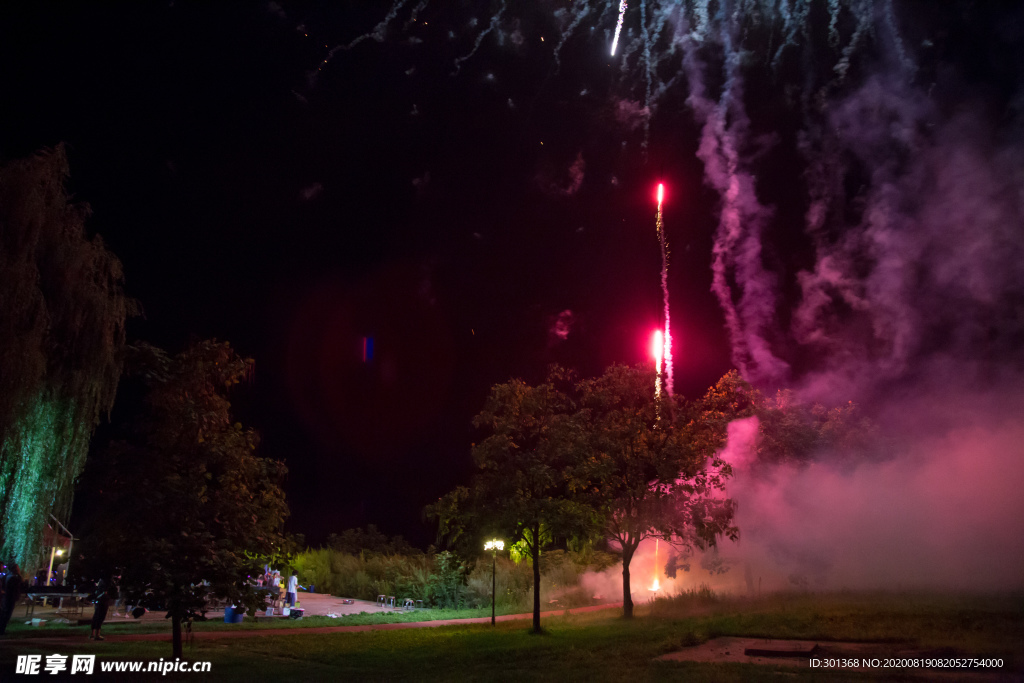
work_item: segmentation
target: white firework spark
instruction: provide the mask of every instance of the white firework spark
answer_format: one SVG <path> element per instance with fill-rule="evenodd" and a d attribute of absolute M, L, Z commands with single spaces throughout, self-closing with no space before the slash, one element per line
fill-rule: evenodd
<path fill-rule="evenodd" d="M 620 4 L 619 9 L 617 23 L 611 48 L 610 56 L 615 56 L 627 6 L 626 0 L 620 0 Z"/>

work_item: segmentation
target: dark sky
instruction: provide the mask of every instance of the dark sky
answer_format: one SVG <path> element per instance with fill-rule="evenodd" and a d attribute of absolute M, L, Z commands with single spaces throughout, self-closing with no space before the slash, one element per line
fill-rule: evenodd
<path fill-rule="evenodd" d="M 264 454 L 287 462 L 291 529 L 318 543 L 329 533 L 368 523 L 426 546 L 434 529 L 421 519 L 422 507 L 470 477 L 471 420 L 492 385 L 514 376 L 536 382 L 555 360 L 592 376 L 613 363 L 643 362 L 662 310 L 654 205 L 655 183 L 665 181 L 676 390 L 697 396 L 733 365 L 721 302 L 710 290 L 720 194 L 702 159 L 725 159 L 728 146 L 699 150 L 709 134 L 696 119 L 682 52 L 665 48 L 679 2 L 630 3 L 619 60 L 607 56 L 617 3 L 400 3 L 396 17 L 374 33 L 393 5 L 386 2 L 279 2 L 4 3 L 0 20 L 0 159 L 18 158 L 63 141 L 67 146 L 74 197 L 93 206 L 89 225 L 124 262 L 127 292 L 141 302 L 146 316 L 131 321 L 129 335 L 177 351 L 194 338 L 222 338 L 256 361 L 255 381 L 232 397 L 239 418 L 262 433 Z M 854 372 L 867 376 L 893 348 L 856 308 L 898 318 L 897 308 L 871 299 L 872 266 L 851 261 L 848 277 L 869 294 L 835 305 L 812 349 L 791 304 L 810 300 L 798 274 L 813 269 L 822 297 L 839 299 L 858 289 L 830 283 L 821 257 L 869 234 L 865 205 L 907 216 L 922 187 L 910 183 L 962 135 L 952 125 L 969 109 L 980 159 L 1010 158 L 1020 139 L 1022 14 L 982 2 L 896 2 L 890 15 L 879 0 L 871 31 L 855 43 L 858 4 L 843 2 L 832 24 L 824 2 L 806 2 L 805 35 L 785 16 L 744 16 L 743 97 L 749 125 L 730 110 L 727 138 L 744 141 L 732 178 L 754 177 L 761 214 L 747 207 L 745 240 L 718 244 L 734 260 L 723 267 L 741 320 L 733 338 L 771 346 L 775 365 L 798 374 L 833 370 L 837 357 L 867 359 Z M 726 86 L 718 39 L 698 49 L 711 99 Z M 823 233 L 802 226 L 815 190 L 837 196 Z M 665 29 L 648 43 L 656 52 L 644 69 L 642 20 Z M 822 182 L 829 157 L 835 143 L 843 181 Z M 872 96 L 872 82 L 895 93 L 843 119 Z M 843 45 L 853 45 L 850 69 L 837 77 Z M 880 143 L 870 136 L 872 116 L 891 131 Z M 771 290 L 771 306 L 757 307 L 756 285 Z M 373 362 L 362 360 L 362 338 L 373 338 Z M 1014 220 L 999 218 L 983 229 L 995 234 Z M 830 143 L 827 121 L 846 125 Z M 908 201 L 887 203 L 886 186 Z M 896 129 L 905 120 L 920 142 Z M 825 337 L 852 345 L 820 345 Z"/>
<path fill-rule="evenodd" d="M 238 416 L 263 434 L 263 454 L 287 461 L 291 528 L 317 542 L 333 531 L 370 523 L 424 545 L 433 539 L 433 529 L 420 518 L 422 507 L 469 477 L 473 417 L 491 385 L 515 376 L 535 382 L 554 360 L 594 375 L 613 362 L 639 363 L 660 313 L 659 255 L 654 226 L 653 184 L 661 178 L 670 186 L 664 217 L 672 251 L 671 284 L 677 335 L 677 387 L 689 395 L 699 393 L 731 366 L 720 314 L 709 291 L 713 196 L 702 185 L 694 124 L 651 130 L 648 152 L 642 150 L 643 132 L 617 122 L 609 94 L 615 85 L 601 41 L 580 44 L 556 70 L 551 49 L 557 32 L 549 12 L 521 19 L 522 44 L 512 50 L 488 40 L 455 74 L 454 59 L 469 52 L 488 16 L 462 9 L 424 12 L 427 26 L 392 25 L 384 42 L 368 39 L 316 71 L 329 49 L 373 28 L 387 13 L 387 4 L 43 3 L 3 10 L 0 154 L 13 159 L 62 141 L 68 146 L 73 196 L 94 208 L 88 224 L 124 262 L 127 289 L 146 311 L 130 324 L 130 336 L 178 350 L 191 339 L 216 336 L 256 360 L 255 383 L 234 395 Z M 563 311 L 572 311 L 566 340 L 551 333 Z M 362 336 L 374 337 L 374 362 L 362 364 Z M 573 189 L 570 168 L 581 157 L 584 182 Z"/>

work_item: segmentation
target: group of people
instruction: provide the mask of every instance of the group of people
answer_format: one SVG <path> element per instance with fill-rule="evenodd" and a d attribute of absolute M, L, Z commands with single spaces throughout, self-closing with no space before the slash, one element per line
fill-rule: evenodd
<path fill-rule="evenodd" d="M 7 571 L 0 581 L 2 592 L 0 596 L 0 635 L 4 635 L 8 623 L 19 600 L 27 585 L 16 562 L 7 566 Z M 267 588 L 273 597 L 274 602 L 292 608 L 296 605 L 299 586 L 297 572 L 293 571 L 285 582 L 280 571 L 267 569 L 256 581 L 257 586 Z M 118 603 L 127 602 L 124 595 L 118 596 L 118 590 L 111 580 L 100 579 L 92 596 L 95 607 L 91 623 L 90 639 L 105 640 L 100 633 L 102 625 L 106 618 L 112 596 L 119 597 Z M 123 604 L 126 614 L 128 613 L 127 604 Z"/>
<path fill-rule="evenodd" d="M 271 595 L 274 602 L 280 601 L 283 605 L 291 608 L 295 606 L 297 598 L 297 592 L 299 587 L 297 572 L 293 571 L 285 583 L 280 571 L 267 568 L 263 575 L 257 578 L 257 587 L 265 587 Z"/>
<path fill-rule="evenodd" d="M 7 626 L 19 599 L 29 585 L 22 577 L 20 567 L 15 563 L 10 563 L 0 583 L 1 594 L 0 599 L 0 635 L 5 635 Z M 105 640 L 99 632 L 105 620 L 109 606 L 111 589 L 116 593 L 116 588 L 112 589 L 111 582 L 101 579 L 97 584 L 92 598 L 95 606 L 91 624 L 90 639 Z"/>

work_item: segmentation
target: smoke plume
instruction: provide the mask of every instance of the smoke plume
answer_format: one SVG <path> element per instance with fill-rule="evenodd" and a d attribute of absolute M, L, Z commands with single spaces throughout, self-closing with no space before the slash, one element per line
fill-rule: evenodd
<path fill-rule="evenodd" d="M 706 17 L 704 38 L 680 15 L 676 33 L 690 87 L 690 104 L 703 131 L 699 151 L 707 183 L 721 195 L 720 221 L 713 254 L 714 289 L 723 307 L 737 365 L 749 381 L 766 388 L 792 386 L 807 402 L 857 400 L 877 420 L 890 445 L 883 458 L 839 459 L 833 453 L 818 453 L 810 465 L 761 467 L 752 462 L 756 423 L 734 423 L 727 451 L 737 473 L 728 492 L 739 504 L 740 543 L 721 547 L 715 566 L 732 570 L 704 578 L 695 566 L 692 579 L 747 592 L 763 579 L 766 588 L 929 587 L 975 590 L 1018 588 L 1024 585 L 1024 503 L 1019 493 L 1024 482 L 1024 250 L 1024 151 L 1018 129 L 994 118 L 986 101 L 952 100 L 917 80 L 915 62 L 896 32 L 893 7 L 885 2 L 877 9 L 865 4 L 830 81 L 817 85 L 804 103 L 798 141 L 807 206 L 802 239 L 811 246 L 812 264 L 792 271 L 768 268 L 766 255 L 785 248 L 767 239 L 776 216 L 759 194 L 757 142 L 744 94 L 746 55 L 741 45 L 738 12 Z M 705 84 L 711 70 L 703 49 L 709 40 L 721 47 L 724 82 L 715 98 Z M 786 34 L 788 43 L 810 38 L 814 28 L 805 25 Z M 856 52 L 866 30 L 873 36 L 870 53 L 858 62 Z M 832 21 L 829 40 L 843 40 Z M 788 15 L 791 27 L 809 19 Z"/>
<path fill-rule="evenodd" d="M 737 501 L 741 541 L 674 564 L 690 567 L 668 583 L 645 547 L 634 562 L 634 576 L 659 573 L 668 590 L 703 584 L 738 592 L 787 588 L 918 588 L 989 590 L 1024 587 L 1024 366 L 1024 148 L 1019 111 L 1022 64 L 1020 52 L 991 46 L 989 72 L 1002 79 L 969 89 L 955 49 L 934 47 L 943 40 L 951 42 L 949 25 L 929 35 L 929 24 L 893 2 L 829 1 L 825 18 L 804 1 L 772 5 L 726 2 L 661 3 L 643 23 L 644 50 L 633 72 L 638 83 L 646 80 L 651 127 L 658 127 L 657 98 L 685 77 L 689 107 L 701 132 L 697 154 L 704 165 L 705 181 L 720 196 L 719 221 L 712 254 L 713 290 L 722 306 L 736 364 L 746 379 L 767 392 L 790 387 L 802 401 L 832 404 L 853 400 L 879 425 L 885 452 L 855 455 L 817 452 L 809 463 L 771 466 L 756 461 L 757 419 L 733 423 L 725 456 L 736 468 L 727 493 Z M 594 590 L 615 594 L 618 569 L 588 578 Z M 803 221 L 778 209 L 781 191 L 797 194 Z M 749 93 L 771 78 L 779 100 L 766 104 Z M 976 8 L 948 21 L 996 22 Z M 767 180 L 780 173 L 792 176 L 784 191 Z M 908 24 L 916 31 L 913 45 L 899 33 Z M 784 121 L 773 108 L 789 108 Z M 651 85 L 652 73 L 668 79 Z"/>

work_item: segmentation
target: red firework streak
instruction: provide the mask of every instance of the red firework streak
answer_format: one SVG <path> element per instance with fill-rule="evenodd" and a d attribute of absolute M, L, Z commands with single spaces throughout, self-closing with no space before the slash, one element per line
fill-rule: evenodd
<path fill-rule="evenodd" d="M 674 388 L 673 382 L 672 339 L 670 325 L 670 316 L 668 282 L 668 251 L 662 216 L 662 205 L 664 198 L 664 184 L 659 182 L 657 190 L 657 203 L 656 228 L 659 240 L 662 260 L 661 279 L 661 284 L 663 296 L 664 330 L 663 359 L 664 358 L 665 389 L 669 396 L 673 395 Z M 662 369 L 659 363 L 659 376 Z"/>

